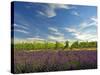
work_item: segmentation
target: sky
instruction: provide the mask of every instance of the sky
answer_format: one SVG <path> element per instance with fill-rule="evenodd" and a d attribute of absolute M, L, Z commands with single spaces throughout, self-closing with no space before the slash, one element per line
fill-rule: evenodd
<path fill-rule="evenodd" d="M 44 3 L 39 3 L 23 2 L 14 2 L 14 12 L 13 10 L 14 16 L 14 23 L 10 26 L 12 26 L 15 28 L 11 31 L 14 32 L 14 39 L 17 40 L 42 40 L 59 41 L 73 40 L 90 41 L 96 41 L 97 39 L 97 7 L 93 6 L 74 5 L 62 4 Z"/>

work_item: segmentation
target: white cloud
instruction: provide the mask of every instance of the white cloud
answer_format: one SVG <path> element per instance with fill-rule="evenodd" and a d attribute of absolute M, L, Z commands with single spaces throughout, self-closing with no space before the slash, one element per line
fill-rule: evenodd
<path fill-rule="evenodd" d="M 65 34 L 58 32 L 56 32 L 52 34 L 59 36 L 63 36 Z"/>
<path fill-rule="evenodd" d="M 69 32 L 78 32 L 73 28 L 65 28 L 65 30 L 67 30 Z"/>
<path fill-rule="evenodd" d="M 66 9 L 70 9 L 75 8 L 70 6 L 69 6 L 65 4 L 48 4 L 50 8 L 51 7 L 53 9 L 60 9 L 58 8 Z"/>
<path fill-rule="evenodd" d="M 82 31 L 79 35 L 79 33 L 73 33 L 74 36 L 75 34 L 75 38 L 81 40 L 87 40 L 91 41 L 98 40 L 96 38 L 97 36 L 92 34 L 82 33 Z"/>
<path fill-rule="evenodd" d="M 61 36 L 65 35 L 64 34 L 60 32 L 57 28 L 51 27 L 48 28 L 50 33 L 54 35 Z"/>
<path fill-rule="evenodd" d="M 96 18 L 92 17 L 89 19 L 89 20 L 80 24 L 80 28 L 83 28 L 81 29 L 93 26 L 97 26 L 97 18 L 95 17 Z"/>
<path fill-rule="evenodd" d="M 67 30 L 66 31 L 71 33 L 71 35 L 73 35 L 76 39 L 80 40 L 84 40 L 93 41 L 97 40 L 97 36 L 96 32 L 97 30 L 96 29 L 92 30 L 91 29 L 90 27 L 95 26 L 97 26 L 97 24 L 95 20 L 93 18 L 92 23 L 90 18 L 89 20 L 90 22 L 84 22 L 79 25 L 77 25 L 76 29 L 74 26 L 73 28 L 71 27 L 67 28 L 69 27 L 63 29 Z M 87 28 L 87 30 L 85 32 L 84 30 Z M 95 34 L 94 35 L 94 33 L 95 33 Z"/>
<path fill-rule="evenodd" d="M 59 9 L 68 9 L 66 10 L 71 9 L 76 7 L 69 6 L 64 4 L 48 4 L 48 7 L 43 7 L 46 9 L 43 11 L 38 11 L 38 13 L 49 18 L 56 16 L 56 11 L 54 10 Z"/>
<path fill-rule="evenodd" d="M 50 33 L 52 34 L 50 35 L 48 35 L 48 39 L 54 41 L 65 41 L 64 34 L 60 32 L 57 28 L 51 27 L 48 28 Z"/>
<path fill-rule="evenodd" d="M 72 33 L 70 34 L 73 35 L 74 35 L 76 39 L 81 40 L 90 40 L 88 41 L 92 40 L 90 41 L 94 40 L 92 41 L 97 40 L 97 35 L 95 33 L 95 35 L 91 33 L 91 34 L 86 32 L 82 32 L 82 30 L 75 28 L 77 29 L 71 28 L 66 28 L 67 31 Z"/>
<path fill-rule="evenodd" d="M 97 22 L 97 17 L 93 16 L 92 18 L 91 16 L 91 20 L 95 22 Z"/>
<path fill-rule="evenodd" d="M 81 15 L 77 12 L 75 11 L 74 11 L 73 10 L 72 15 L 79 16 Z"/>
<path fill-rule="evenodd" d="M 57 36 L 49 35 L 48 38 L 49 40 L 56 41 L 65 41 L 65 38 L 62 36 Z"/>
<path fill-rule="evenodd" d="M 58 32 L 58 29 L 57 29 L 53 27 L 48 27 L 49 30 L 54 32 Z"/>
<path fill-rule="evenodd" d="M 44 40 L 44 39 L 36 37 L 32 37 L 34 38 L 26 38 L 29 40 L 40 40 L 40 41 Z"/>
<path fill-rule="evenodd" d="M 16 29 L 15 28 L 14 32 L 18 32 L 26 34 L 29 34 L 29 32 L 24 30 Z"/>
<path fill-rule="evenodd" d="M 28 30 L 28 27 L 22 25 L 16 24 L 14 24 L 14 27 L 16 27 Z"/>
<path fill-rule="evenodd" d="M 28 29 L 29 28 L 23 25 L 20 25 L 15 23 L 14 26 L 14 32 L 18 32 L 26 34 L 29 34 L 28 30 L 27 32 Z M 18 29 L 21 28 L 23 29 Z M 15 27 L 19 27 L 17 28 Z"/>
<path fill-rule="evenodd" d="M 45 10 L 44 12 L 40 11 L 38 11 L 38 13 L 49 18 L 56 16 L 55 10 L 54 12 L 52 9 L 48 9 L 50 10 Z"/>
<path fill-rule="evenodd" d="M 26 39 L 16 38 L 14 39 L 14 43 L 24 43 L 22 42 L 27 43 L 33 43 L 35 41 L 41 43 L 43 43 L 44 39 L 34 37 L 32 38 L 24 38 Z"/>

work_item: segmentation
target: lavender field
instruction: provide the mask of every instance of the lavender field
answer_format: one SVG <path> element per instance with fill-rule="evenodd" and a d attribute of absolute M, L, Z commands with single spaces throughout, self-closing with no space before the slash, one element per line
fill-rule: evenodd
<path fill-rule="evenodd" d="M 14 73 L 23 73 L 38 72 L 42 72 L 57 71 L 72 70 L 87 69 L 93 69 L 97 68 L 97 51 L 95 50 L 89 51 L 85 50 L 81 51 L 62 51 L 58 50 L 60 51 L 35 51 L 31 52 L 23 51 L 15 51 L 14 54 Z"/>

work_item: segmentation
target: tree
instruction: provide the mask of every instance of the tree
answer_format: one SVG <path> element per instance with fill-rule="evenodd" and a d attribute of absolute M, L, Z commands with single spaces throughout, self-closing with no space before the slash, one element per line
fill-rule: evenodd
<path fill-rule="evenodd" d="M 89 42 L 88 46 L 90 47 L 88 48 L 97 48 L 97 42 L 95 41 L 91 41 L 93 42 Z"/>
<path fill-rule="evenodd" d="M 70 47 L 71 49 L 75 48 L 79 48 L 79 44 L 78 41 L 75 41 L 75 43 L 74 41 Z"/>
<path fill-rule="evenodd" d="M 48 42 L 46 41 L 44 41 L 45 49 L 48 49 Z"/>
<path fill-rule="evenodd" d="M 66 40 L 65 45 L 63 49 L 68 48 L 69 48 L 69 41 L 67 41 Z"/>
<path fill-rule="evenodd" d="M 56 41 L 55 48 L 56 50 L 59 46 L 59 42 Z"/>
<path fill-rule="evenodd" d="M 88 42 L 80 42 L 79 44 L 79 48 L 88 48 Z"/>

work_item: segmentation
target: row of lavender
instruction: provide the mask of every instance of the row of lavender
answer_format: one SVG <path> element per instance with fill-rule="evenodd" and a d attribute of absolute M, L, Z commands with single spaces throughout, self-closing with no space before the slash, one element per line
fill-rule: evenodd
<path fill-rule="evenodd" d="M 90 69 L 97 68 L 97 52 L 96 50 L 92 51 L 87 51 L 83 50 L 85 51 L 36 51 L 32 52 L 20 51 L 15 51 L 14 54 L 14 72 L 17 73 L 24 73 L 37 72 L 41 72 L 56 71 L 70 70 L 85 69 Z"/>

